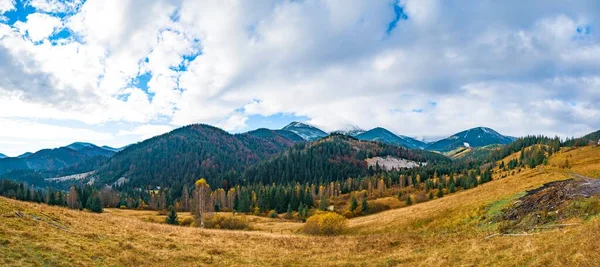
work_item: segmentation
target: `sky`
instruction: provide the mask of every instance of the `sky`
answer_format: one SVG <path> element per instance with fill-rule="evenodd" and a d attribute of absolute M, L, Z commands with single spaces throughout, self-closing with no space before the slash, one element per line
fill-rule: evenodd
<path fill-rule="evenodd" d="M 440 138 L 472 127 L 487 126 L 507 135 L 542 134 L 561 137 L 580 136 L 600 129 L 600 1 L 494 0 L 469 1 L 455 0 L 172 0 L 0 0 L 0 152 L 13 157 L 28 151 L 62 146 L 77 141 L 120 147 L 193 123 L 206 123 L 237 133 L 262 127 L 278 129 L 295 120 L 309 123 L 329 131 L 354 125 L 366 129 L 381 126 L 399 134 L 420 138 Z"/>

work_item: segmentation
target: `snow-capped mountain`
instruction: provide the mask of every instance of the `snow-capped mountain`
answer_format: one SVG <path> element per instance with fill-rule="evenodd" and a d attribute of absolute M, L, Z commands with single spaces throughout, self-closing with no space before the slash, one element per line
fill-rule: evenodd
<path fill-rule="evenodd" d="M 367 132 L 358 126 L 350 125 L 338 130 L 337 130 L 331 133 L 338 134 L 342 134 L 352 136 L 356 136 L 365 132 Z"/>
<path fill-rule="evenodd" d="M 460 147 L 481 147 L 494 144 L 508 144 L 513 142 L 515 138 L 503 135 L 490 128 L 484 127 L 475 128 L 460 132 L 449 137 L 429 144 L 426 148 L 428 150 L 444 152 L 448 152 Z"/>
<path fill-rule="evenodd" d="M 293 122 L 281 129 L 284 130 L 290 131 L 298 135 L 304 139 L 308 141 L 312 141 L 329 135 L 325 132 L 313 126 L 304 123 L 298 122 Z"/>
<path fill-rule="evenodd" d="M 397 135 L 384 128 L 378 127 L 357 135 L 356 138 L 361 140 L 376 141 L 396 145 L 402 146 L 406 148 L 415 149 L 422 149 L 427 145 L 420 141 L 413 138 L 401 135 Z"/>

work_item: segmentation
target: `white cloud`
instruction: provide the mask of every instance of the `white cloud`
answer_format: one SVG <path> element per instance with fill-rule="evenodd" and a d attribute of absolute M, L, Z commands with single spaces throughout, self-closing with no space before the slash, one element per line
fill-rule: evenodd
<path fill-rule="evenodd" d="M 74 11 L 82 4 L 83 0 L 29 0 L 27 4 L 33 7 L 39 11 L 51 13 L 65 13 Z"/>
<path fill-rule="evenodd" d="M 173 130 L 173 126 L 163 125 L 155 125 L 145 124 L 147 125 L 142 125 L 134 127 L 133 129 L 127 130 L 123 130 L 119 131 L 117 135 L 122 136 L 131 136 L 131 135 L 139 137 L 143 139 L 145 139 L 165 133 L 170 131 Z"/>
<path fill-rule="evenodd" d="M 15 0 L 0 0 L 0 15 L 5 13 L 9 11 L 15 10 Z"/>
<path fill-rule="evenodd" d="M 23 35 L 27 34 L 33 42 L 37 42 L 45 39 L 49 37 L 56 31 L 62 27 L 62 23 L 60 19 L 56 17 L 42 13 L 34 13 L 27 16 L 27 21 L 23 23 L 19 21 L 15 23 L 15 27 L 18 28 Z"/>
<path fill-rule="evenodd" d="M 30 14 L 27 22 L 12 25 L 0 24 L 0 118 L 72 120 L 95 126 L 113 122 L 137 125 L 139 129 L 121 131 L 117 136 L 147 136 L 177 125 L 202 122 L 233 130 L 245 129 L 250 115 L 270 115 L 282 113 L 308 117 L 310 122 L 329 131 L 352 123 L 363 128 L 382 126 L 401 134 L 416 136 L 440 136 L 481 125 L 495 128 L 504 134 L 519 135 L 531 133 L 578 135 L 600 128 L 600 36 L 597 31 L 600 4 L 592 0 L 567 3 L 542 1 L 480 1 L 476 3 L 430 0 L 403 0 L 399 2 L 409 19 L 399 21 L 392 33 L 385 32 L 395 16 L 391 1 L 332 0 L 290 1 L 273 0 L 256 2 L 206 0 L 97 0 L 79 1 L 33 0 L 28 3 L 42 13 L 71 12 L 64 19 L 41 13 Z M 44 39 L 64 27 L 74 36 L 54 44 Z M 139 75 L 151 75 L 146 87 L 136 82 Z"/>

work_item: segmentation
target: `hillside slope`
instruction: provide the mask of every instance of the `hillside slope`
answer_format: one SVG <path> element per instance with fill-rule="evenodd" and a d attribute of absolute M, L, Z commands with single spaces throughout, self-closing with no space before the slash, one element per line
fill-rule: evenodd
<path fill-rule="evenodd" d="M 369 174 L 369 167 L 366 159 L 374 157 L 383 157 L 388 156 L 413 161 L 417 163 L 450 162 L 450 159 L 435 153 L 419 150 L 410 150 L 402 147 L 376 142 L 359 140 L 350 136 L 334 134 L 313 142 L 304 144 L 300 144 L 268 161 L 262 162 L 254 166 L 249 167 L 245 175 L 247 181 L 268 184 L 275 183 L 279 184 L 294 183 L 328 183 L 332 181 L 342 181 L 349 177 L 359 178 Z"/>
<path fill-rule="evenodd" d="M 439 199 L 369 216 L 350 219 L 350 231 L 345 236 L 331 237 L 313 237 L 291 232 L 202 230 L 195 228 L 169 226 L 121 216 L 117 213 L 94 214 L 0 198 L 0 265 L 19 266 L 49 265 L 56 266 L 97 265 L 120 266 L 166 266 L 216 265 L 223 266 L 296 266 L 300 265 L 335 266 L 347 265 L 370 266 L 444 266 L 448 265 L 489 266 L 595 266 L 600 258 L 597 241 L 600 236 L 600 218 L 596 216 L 586 220 L 574 220 L 572 226 L 539 230 L 532 235 L 510 236 L 496 236 L 498 225 L 489 221 L 488 217 L 512 202 L 527 190 L 538 188 L 546 183 L 569 178 L 571 172 L 591 176 L 600 168 L 600 148 L 587 147 L 554 154 L 548 166 L 525 170 L 517 174 Z M 558 164 L 567 157 L 573 164 L 570 170 L 558 169 Z"/>

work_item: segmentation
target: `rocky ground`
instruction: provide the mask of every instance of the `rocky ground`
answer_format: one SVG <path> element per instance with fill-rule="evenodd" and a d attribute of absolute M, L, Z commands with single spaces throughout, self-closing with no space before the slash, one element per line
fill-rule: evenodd
<path fill-rule="evenodd" d="M 600 214 L 600 179 L 595 179 L 574 174 L 572 179 L 561 181 L 552 182 L 534 190 L 528 191 L 526 195 L 520 198 L 504 211 L 499 219 L 505 223 L 503 228 L 504 232 L 525 231 L 542 228 L 540 226 L 551 224 L 556 224 L 574 218 L 581 218 L 585 219 Z"/>

